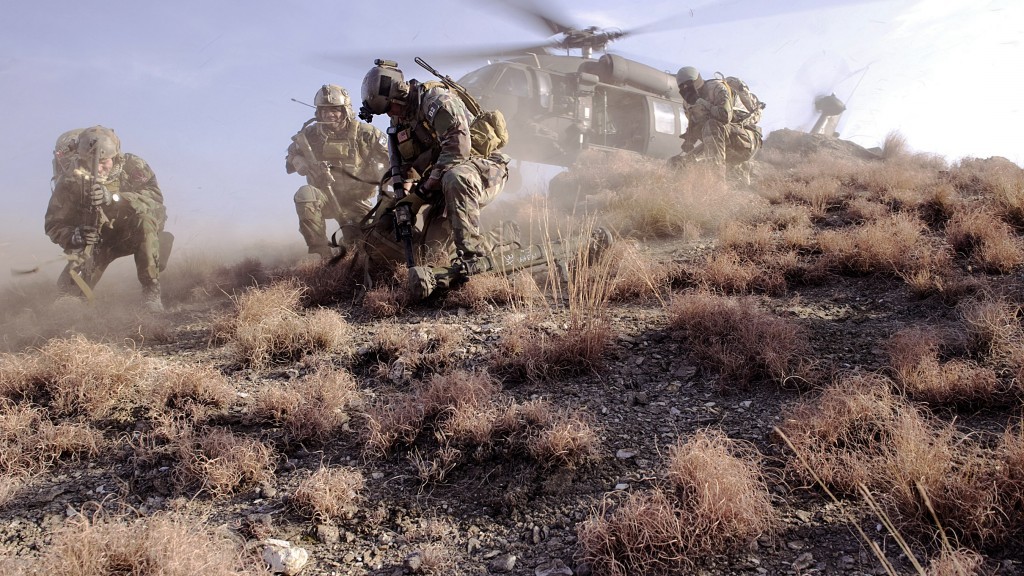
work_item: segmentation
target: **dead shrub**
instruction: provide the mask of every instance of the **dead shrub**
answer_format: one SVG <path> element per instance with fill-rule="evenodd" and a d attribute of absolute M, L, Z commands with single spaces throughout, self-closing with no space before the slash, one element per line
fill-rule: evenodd
<path fill-rule="evenodd" d="M 412 328 L 408 325 L 385 323 L 379 325 L 379 329 L 373 340 L 370 358 L 374 358 L 381 363 L 380 370 L 387 373 L 388 377 L 397 380 L 425 376 L 442 370 L 456 361 L 465 344 L 466 334 L 462 325 L 421 323 Z"/>
<path fill-rule="evenodd" d="M 322 467 L 301 482 L 296 489 L 291 501 L 300 513 L 321 522 L 330 522 L 342 518 L 350 518 L 356 513 L 359 494 L 366 483 L 361 472 L 351 468 L 326 468 Z"/>
<path fill-rule="evenodd" d="M 491 358 L 492 364 L 497 371 L 514 378 L 524 378 L 535 381 L 591 373 L 601 367 L 612 338 L 612 330 L 609 322 L 601 317 L 586 320 L 580 319 L 576 325 L 566 324 L 559 326 L 550 320 L 538 323 L 534 320 L 526 319 L 514 323 L 506 327 Z"/>
<path fill-rule="evenodd" d="M 289 441 L 303 443 L 308 442 L 323 443 L 334 437 L 351 418 L 351 409 L 361 403 L 361 396 L 356 381 L 350 373 L 342 369 L 333 369 L 328 366 L 320 366 L 312 373 L 295 382 L 273 384 L 260 389 L 255 396 L 254 416 L 258 419 L 271 420 L 281 425 Z"/>
<path fill-rule="evenodd" d="M 39 409 L 18 405 L 0 405 L 0 474 L 9 475 L 35 474 L 48 470 L 64 457 L 71 460 L 98 455 L 104 441 L 101 432 L 84 424 L 53 424 Z"/>
<path fill-rule="evenodd" d="M 878 496 L 891 513 L 903 520 L 902 529 L 927 535 L 934 529 L 933 516 L 946 528 L 963 540 L 980 543 L 1001 541 L 1008 535 L 1007 527 L 999 520 L 1000 498 L 995 482 L 993 462 L 986 452 L 959 435 L 954 426 L 924 415 L 913 406 L 891 392 L 889 383 L 884 378 L 855 376 L 836 383 L 825 389 L 816 401 L 796 404 L 785 417 L 782 429 L 806 467 L 790 462 L 791 471 L 810 484 L 816 477 L 833 490 L 853 495 L 861 487 Z"/>
<path fill-rule="evenodd" d="M 821 175 L 809 179 L 805 181 L 797 179 L 787 180 L 783 197 L 788 200 L 808 207 L 812 218 L 823 218 L 829 212 L 842 207 L 848 198 L 849 192 L 844 189 L 838 177 L 826 175 Z"/>
<path fill-rule="evenodd" d="M 720 385 L 727 387 L 748 385 L 761 380 L 769 380 L 781 383 L 790 378 L 806 376 L 805 359 L 809 350 L 809 344 L 802 330 L 793 323 L 756 309 L 750 300 L 716 296 L 705 292 L 677 296 L 668 306 L 669 326 L 678 331 L 693 354 L 721 374 Z"/>
<path fill-rule="evenodd" d="M 237 393 L 225 376 L 212 366 L 200 364 L 187 364 L 166 362 L 157 366 L 153 372 L 146 394 L 150 405 L 158 411 L 168 409 L 186 412 L 194 417 L 201 417 L 210 409 L 224 409 L 234 401 Z"/>
<path fill-rule="evenodd" d="M 307 308 L 327 307 L 352 299 L 360 287 L 359 280 L 362 276 L 357 270 L 356 258 L 352 254 L 335 262 L 330 261 L 304 260 L 280 274 L 276 281 L 301 287 L 300 304 Z"/>
<path fill-rule="evenodd" d="M 614 243 L 606 256 L 612 262 L 611 285 L 608 296 L 609 300 L 620 301 L 653 297 L 658 299 L 666 291 L 672 272 L 670 265 L 655 260 L 635 242 L 626 240 Z"/>
<path fill-rule="evenodd" d="M 231 539 L 215 533 L 204 525 L 192 519 L 161 514 L 134 520 L 97 513 L 90 518 L 80 514 L 73 517 L 52 535 L 52 544 L 46 547 L 41 555 L 30 560 L 25 575 L 86 576 L 125 574 L 146 574 L 166 576 L 251 576 L 269 574 L 267 570 L 242 553 Z"/>
<path fill-rule="evenodd" d="M 980 574 L 984 564 L 984 558 L 978 553 L 966 548 L 945 549 L 936 557 L 931 560 L 927 568 L 927 576 L 976 576 Z"/>
<path fill-rule="evenodd" d="M 364 309 L 368 311 L 371 316 L 375 318 L 387 318 L 396 316 L 404 309 L 408 302 L 406 292 L 391 286 L 381 286 L 368 291 L 364 295 L 362 304 Z"/>
<path fill-rule="evenodd" d="M 1024 346 L 1024 331 L 1021 327 L 1019 318 L 1020 307 L 1004 299 L 982 299 L 965 302 L 960 308 L 960 313 L 966 329 L 969 347 L 974 353 L 1002 366 L 1011 365 L 1018 365 Z"/>
<path fill-rule="evenodd" d="M 221 323 L 217 329 L 234 347 L 236 357 L 256 370 L 262 369 L 272 362 L 295 359 L 311 351 L 341 351 L 348 341 L 351 330 L 347 322 L 334 311 L 320 308 L 303 315 L 299 306 L 304 290 L 294 281 L 277 282 L 268 288 L 249 290 L 237 299 L 235 316 Z"/>
<path fill-rule="evenodd" d="M 1024 170 L 1012 162 L 1004 158 L 993 157 L 988 159 L 964 158 L 949 171 L 948 181 L 958 190 L 965 195 L 991 199 L 1001 217 L 1017 229 L 1024 229 Z"/>
<path fill-rule="evenodd" d="M 544 295 L 531 274 L 526 269 L 509 275 L 494 273 L 474 275 L 462 286 L 446 295 L 445 301 L 446 305 L 465 308 L 476 311 L 484 311 L 496 306 L 510 306 L 514 309 L 523 308 L 529 309 L 544 302 Z"/>
<path fill-rule="evenodd" d="M 935 332 L 920 328 L 909 328 L 894 334 L 888 342 L 889 354 L 898 382 L 909 396 L 917 400 L 937 404 L 954 404 L 992 401 L 1006 391 L 994 370 L 979 366 L 973 362 L 962 360 L 953 360 L 941 363 L 939 359 L 940 335 Z"/>
<path fill-rule="evenodd" d="M 273 468 L 274 450 L 261 442 L 239 436 L 225 429 L 213 428 L 198 433 L 186 427 L 181 435 L 172 441 L 178 462 L 175 472 L 176 483 L 181 491 L 195 488 L 208 492 L 215 496 L 229 495 L 245 488 L 273 480 Z"/>
<path fill-rule="evenodd" d="M 121 407 L 133 405 L 140 389 L 151 369 L 150 361 L 134 351 L 118 349 L 108 345 L 92 342 L 81 336 L 52 340 L 36 352 L 20 355 L 5 355 L 0 366 L 0 395 L 16 401 L 31 401 L 47 407 L 54 416 L 73 416 L 84 415 L 93 419 L 102 419 L 110 416 Z"/>
<path fill-rule="evenodd" d="M 983 210 L 959 211 L 946 225 L 946 238 L 956 251 L 968 258 L 972 264 L 989 273 L 1008 273 L 1024 262 L 1024 252 L 1015 238 L 1011 229 L 991 213 Z"/>
<path fill-rule="evenodd" d="M 732 251 L 727 250 L 708 255 L 702 265 L 693 272 L 694 281 L 707 290 L 717 290 L 727 294 L 749 294 L 758 290 L 771 294 L 785 293 L 786 281 L 781 272 L 765 262 L 755 262 L 747 260 Z M 772 264 L 785 264 L 779 259 L 775 259 Z M 766 254 L 760 254 L 761 258 L 772 259 Z"/>
<path fill-rule="evenodd" d="M 529 441 L 528 449 L 531 455 L 539 461 L 553 466 L 573 468 L 579 464 L 595 459 L 600 442 L 597 433 L 590 420 L 579 413 L 562 412 L 557 415 L 552 422 L 543 428 L 538 435 Z"/>
<path fill-rule="evenodd" d="M 818 235 L 818 244 L 825 260 L 826 265 L 841 272 L 855 274 L 885 273 L 898 274 L 932 266 L 934 261 L 933 252 L 924 235 L 924 225 L 917 217 L 906 213 L 896 213 L 886 219 L 870 221 L 850 229 L 839 231 L 825 231 Z"/>
<path fill-rule="evenodd" d="M 882 149 L 882 156 L 883 160 L 890 161 L 902 159 L 906 157 L 909 153 L 909 147 L 905 136 L 901 133 L 897 131 L 890 131 L 886 136 L 883 142 Z"/>
<path fill-rule="evenodd" d="M 694 528 L 723 549 L 738 548 L 771 529 L 779 517 L 771 504 L 768 491 L 759 471 L 760 455 L 752 446 L 742 445 L 717 431 L 699 431 L 684 442 L 680 440 L 670 448 L 665 477 L 682 504 L 703 525 Z"/>
<path fill-rule="evenodd" d="M 700 433 L 686 442 L 679 442 L 672 449 L 667 466 L 667 486 L 634 493 L 613 510 L 609 498 L 577 529 L 584 558 L 593 565 L 595 573 L 615 575 L 689 573 L 708 556 L 732 552 L 741 549 L 760 535 L 772 530 L 778 518 L 761 478 L 755 451 L 743 449 L 720 433 Z"/>

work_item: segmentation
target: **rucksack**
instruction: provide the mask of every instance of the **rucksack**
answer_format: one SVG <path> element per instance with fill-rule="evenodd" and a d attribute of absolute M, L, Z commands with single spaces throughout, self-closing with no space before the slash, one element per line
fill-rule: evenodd
<path fill-rule="evenodd" d="M 751 92 L 748 85 L 739 78 L 732 76 L 725 77 L 718 71 L 715 77 L 725 84 L 733 98 L 733 114 L 739 124 L 743 126 L 753 126 L 760 122 L 763 110 L 767 105 Z"/>
<path fill-rule="evenodd" d="M 498 110 L 484 111 L 474 97 L 460 85 L 454 82 L 442 81 L 423 83 L 424 89 L 428 89 L 433 86 L 444 85 L 458 96 L 469 112 L 474 118 L 469 127 L 472 153 L 486 158 L 509 143 L 509 135 L 506 121 L 502 112 Z"/>

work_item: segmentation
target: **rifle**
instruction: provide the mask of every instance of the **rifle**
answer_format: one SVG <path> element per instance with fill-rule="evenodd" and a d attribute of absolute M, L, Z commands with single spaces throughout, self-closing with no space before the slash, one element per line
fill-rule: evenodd
<path fill-rule="evenodd" d="M 90 284 L 95 271 L 94 254 L 97 244 L 87 244 L 69 257 L 71 264 L 69 268 L 69 275 L 89 301 L 93 301 L 94 296 Z M 92 185 L 99 180 L 99 147 L 94 143 L 91 152 L 89 173 L 80 170 L 76 170 L 81 186 L 82 198 L 90 197 Z M 92 220 L 92 227 L 98 234 L 102 226 L 110 223 L 101 206 L 93 206 L 90 201 L 89 209 Z"/>
<path fill-rule="evenodd" d="M 413 230 L 413 220 L 414 216 L 409 205 L 398 203 L 394 209 L 395 221 L 395 228 L 397 240 L 403 244 L 406 259 L 407 267 L 411 269 L 416 266 L 415 257 L 412 244 Z M 396 201 L 400 201 L 406 196 L 404 175 L 401 168 L 401 157 L 398 150 L 398 127 L 394 125 L 388 127 L 387 133 L 389 142 L 390 174 Z"/>
<path fill-rule="evenodd" d="M 314 152 L 304 132 L 307 125 L 316 120 L 309 120 L 293 138 L 298 147 L 301 154 L 306 160 L 311 169 L 316 166 L 321 165 L 325 167 L 325 182 L 323 186 L 326 190 L 333 202 L 334 195 L 333 186 L 335 179 L 331 170 L 332 166 L 325 161 L 322 162 L 317 160 Z"/>
<path fill-rule="evenodd" d="M 421 57 L 415 57 L 415 62 L 438 78 L 442 83 L 450 89 L 458 93 L 470 114 L 474 117 L 480 116 L 483 111 L 479 104 L 476 100 L 468 91 L 449 76 L 441 73 L 427 63 Z"/>

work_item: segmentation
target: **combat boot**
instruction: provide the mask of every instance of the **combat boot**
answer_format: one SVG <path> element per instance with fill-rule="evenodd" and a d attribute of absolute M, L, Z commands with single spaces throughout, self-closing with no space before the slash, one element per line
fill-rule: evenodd
<path fill-rule="evenodd" d="M 143 307 L 152 312 L 163 312 L 164 308 L 162 302 L 160 286 L 158 281 L 154 281 L 152 284 L 143 286 Z"/>

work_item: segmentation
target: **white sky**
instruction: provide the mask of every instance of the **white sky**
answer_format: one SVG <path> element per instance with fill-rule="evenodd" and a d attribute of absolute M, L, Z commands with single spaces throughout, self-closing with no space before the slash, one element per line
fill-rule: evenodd
<path fill-rule="evenodd" d="M 231 3 L 213 0 L 75 2 L 42 0 L 9 4 L 0 25 L 0 127 L 0 169 L 5 200 L 0 231 L 0 265 L 46 260 L 60 254 L 42 232 L 54 140 L 64 130 L 98 124 L 116 129 L 125 149 L 149 161 L 164 190 L 178 254 L 267 237 L 302 246 L 291 196 L 303 179 L 285 174 L 283 157 L 290 137 L 312 113 L 289 99 L 309 101 L 322 83 L 340 83 L 357 97 L 360 79 L 374 56 L 391 57 L 465 45 L 541 42 L 547 37 L 505 9 L 469 0 L 346 2 L 335 0 L 258 0 Z M 1017 0 L 969 0 L 821 1 L 801 0 L 589 1 L 550 0 L 570 24 L 633 28 L 693 10 L 682 29 L 630 37 L 612 45 L 612 49 L 666 71 L 692 64 L 709 76 L 716 70 L 743 78 L 766 103 L 764 128 L 808 128 L 814 119 L 813 95 L 834 90 L 850 107 L 839 128 L 843 136 L 866 146 L 878 145 L 890 130 L 899 130 L 913 149 L 949 157 L 1003 155 L 1020 164 L 1024 157 L 1017 133 L 1024 123 L 1019 96 L 1024 90 L 1024 3 Z M 369 57 L 364 66 L 331 59 L 355 52 Z M 445 68 L 454 78 L 485 63 L 481 61 Z M 402 63 L 408 77 L 428 77 L 411 62 Z"/>

